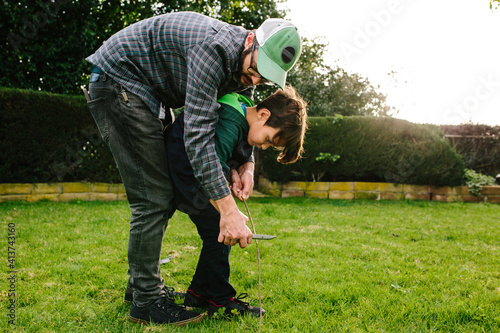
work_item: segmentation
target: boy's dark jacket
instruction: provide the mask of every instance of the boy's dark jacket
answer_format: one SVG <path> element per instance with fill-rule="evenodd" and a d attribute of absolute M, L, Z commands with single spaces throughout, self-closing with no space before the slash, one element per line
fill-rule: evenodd
<path fill-rule="evenodd" d="M 242 103 L 248 106 L 254 106 L 253 102 L 248 98 L 236 93 L 232 93 L 221 97 L 218 101 L 221 106 L 218 110 L 219 118 L 215 131 L 215 144 L 218 156 L 228 181 L 230 177 L 230 169 L 236 169 L 246 162 L 250 161 L 254 162 L 253 153 L 253 147 L 247 143 L 247 138 L 249 126 L 245 116 L 245 112 Z"/>

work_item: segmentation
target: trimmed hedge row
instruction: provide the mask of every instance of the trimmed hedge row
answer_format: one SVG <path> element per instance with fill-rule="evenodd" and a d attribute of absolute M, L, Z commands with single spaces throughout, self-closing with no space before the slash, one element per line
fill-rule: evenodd
<path fill-rule="evenodd" d="M 368 117 L 310 118 L 310 124 L 306 139 L 306 154 L 301 162 L 285 166 L 278 164 L 275 160 L 276 152 L 269 150 L 258 154 L 259 169 L 270 180 L 284 182 L 291 180 L 358 181 L 386 182 L 444 186 L 454 186 L 462 183 L 464 165 L 460 156 L 443 137 L 443 133 L 438 126 L 420 125 L 397 119 Z M 40 183 L 85 181 L 92 182 L 117 183 L 121 181 L 116 165 L 108 148 L 103 142 L 91 116 L 83 96 L 68 96 L 0 87 L 0 183 Z M 335 155 L 340 155 L 339 159 L 333 163 Z"/>
<path fill-rule="evenodd" d="M 0 88 L 0 183 L 34 183 L 82 181 L 116 183 L 121 181 L 116 165 L 110 151 L 103 142 L 88 108 L 84 97 L 59 95 L 33 91 L 4 88 Z"/>
<path fill-rule="evenodd" d="M 309 122 L 309 129 L 306 135 L 305 152 L 303 160 L 291 165 L 281 165 L 275 162 L 277 153 L 269 150 L 259 154 L 261 165 L 259 170 L 269 180 L 283 182 L 296 180 L 333 181 L 360 181 L 423 185 L 452 186 L 460 185 L 463 181 L 464 171 L 464 164 L 460 155 L 449 145 L 439 127 L 431 125 L 420 125 L 393 118 L 361 117 L 334 117 L 320 118 L 310 117 Z M 335 161 L 334 155 L 341 156 Z"/>

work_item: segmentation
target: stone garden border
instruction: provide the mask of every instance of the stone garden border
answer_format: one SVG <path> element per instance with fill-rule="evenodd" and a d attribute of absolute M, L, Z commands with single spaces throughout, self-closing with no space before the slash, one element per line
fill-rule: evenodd
<path fill-rule="evenodd" d="M 75 200 L 82 200 L 86 201 L 93 200 L 107 201 L 126 200 L 125 190 L 123 184 L 91 183 L 46 183 L 24 184 L 23 183 L 9 184 L 0 184 L 0 202 L 13 201 L 25 201 L 32 202 L 41 200 L 58 201 L 65 202 Z"/>
<path fill-rule="evenodd" d="M 360 199 L 379 200 L 420 200 L 450 202 L 483 202 L 500 204 L 500 186 L 484 186 L 479 197 L 470 194 L 466 186 L 448 187 L 440 187 L 416 185 L 363 182 L 288 182 L 283 184 L 270 181 L 260 176 L 257 188 L 260 192 L 278 197 L 305 197 L 352 200 Z M 32 202 L 44 200 L 65 202 L 75 200 L 93 201 L 103 201 L 126 200 L 126 196 L 123 184 L 91 183 L 38 183 L 32 184 L 16 183 L 14 184 L 0 184 L 0 202 L 15 201 L 25 201 Z"/>
<path fill-rule="evenodd" d="M 367 182 L 305 182 L 295 181 L 282 184 L 277 182 L 273 182 L 261 177 L 258 184 L 258 191 L 279 197 L 305 197 L 352 200 L 359 199 L 384 200 L 420 200 L 450 202 L 483 202 L 500 204 L 500 186 L 483 186 L 480 197 L 475 196 L 470 193 L 467 186 L 447 187 L 440 187 L 416 185 Z"/>

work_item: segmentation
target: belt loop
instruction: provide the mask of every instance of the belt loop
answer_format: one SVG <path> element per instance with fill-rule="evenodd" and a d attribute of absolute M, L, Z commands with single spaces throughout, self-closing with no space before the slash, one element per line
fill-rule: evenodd
<path fill-rule="evenodd" d="M 100 75 L 103 77 L 103 81 L 104 83 L 107 79 L 107 76 L 104 72 L 103 74 Z"/>

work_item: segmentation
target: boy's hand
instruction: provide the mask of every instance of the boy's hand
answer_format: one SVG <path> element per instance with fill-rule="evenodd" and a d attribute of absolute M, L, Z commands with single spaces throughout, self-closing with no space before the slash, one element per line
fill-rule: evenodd
<path fill-rule="evenodd" d="M 237 170 L 233 169 L 231 171 L 231 184 L 230 188 L 234 197 L 236 197 L 241 200 L 240 196 L 242 191 L 243 187 L 241 180 L 241 178 L 238 173 Z"/>
<path fill-rule="evenodd" d="M 247 162 L 240 167 L 238 171 L 232 170 L 231 181 L 232 179 L 232 184 L 231 188 L 233 195 L 241 201 L 247 200 L 250 196 L 253 190 L 254 184 L 254 177 L 253 173 L 254 169 L 254 162 Z"/>
<path fill-rule="evenodd" d="M 248 219 L 244 214 L 240 212 L 236 204 L 231 196 L 227 196 L 215 201 L 215 205 L 218 209 L 221 215 L 220 224 L 220 231 L 218 241 L 227 245 L 234 246 L 237 242 L 242 249 L 251 243 L 252 233 L 246 225 Z"/>

